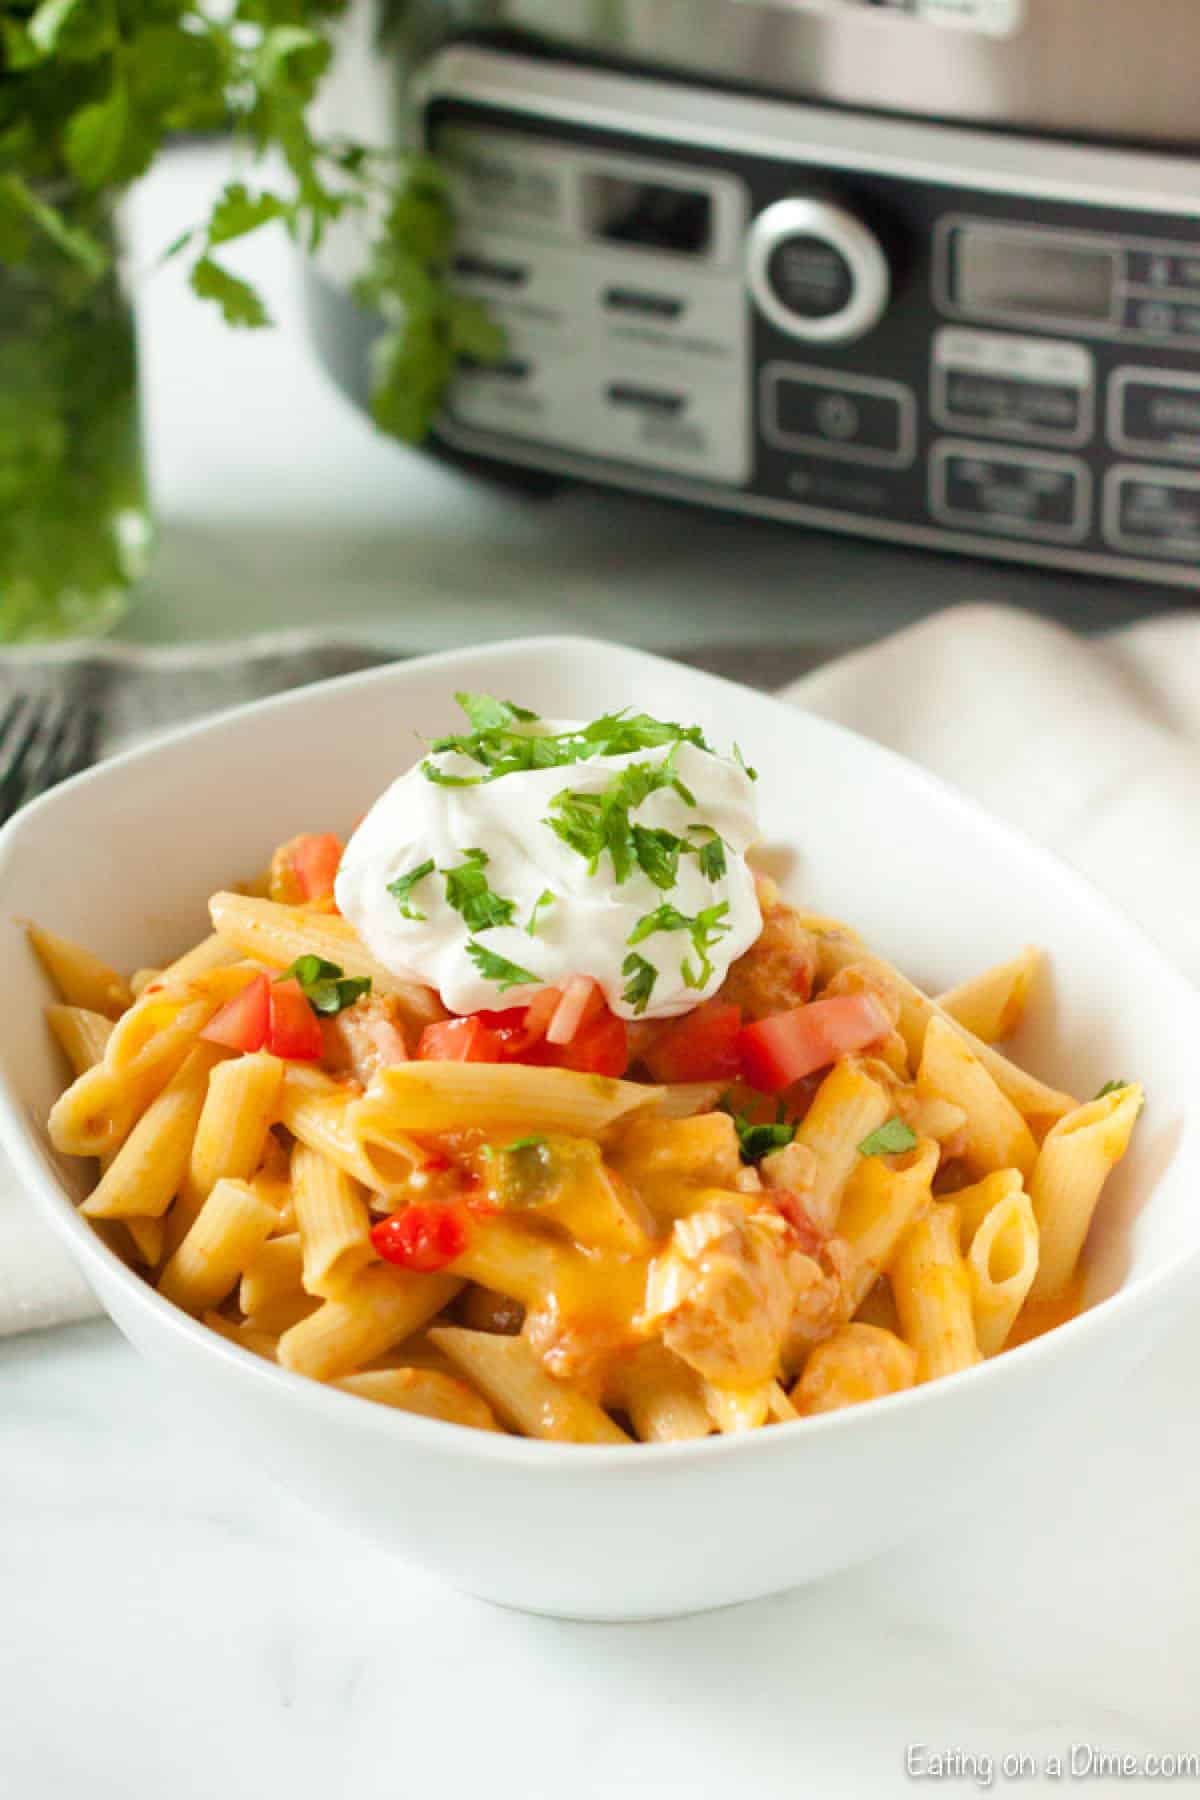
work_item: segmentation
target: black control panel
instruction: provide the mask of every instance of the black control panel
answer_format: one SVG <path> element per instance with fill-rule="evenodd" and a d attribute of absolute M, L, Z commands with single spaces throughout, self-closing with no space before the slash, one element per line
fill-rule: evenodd
<path fill-rule="evenodd" d="M 456 281 L 489 305 L 508 333 L 508 356 L 495 370 L 474 369 L 457 384 L 439 429 L 448 444 L 497 458 L 850 532 L 1200 587 L 1200 167 L 1135 152 L 1080 149 L 733 97 L 526 61 L 517 82 L 502 51 L 452 59 L 431 88 L 427 132 L 451 170 L 460 217 Z"/>

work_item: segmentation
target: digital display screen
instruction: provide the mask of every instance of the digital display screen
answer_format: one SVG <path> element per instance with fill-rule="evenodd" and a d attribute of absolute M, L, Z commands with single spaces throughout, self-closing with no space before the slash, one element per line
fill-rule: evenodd
<path fill-rule="evenodd" d="M 614 173 L 590 172 L 583 177 L 584 216 L 589 234 L 607 242 L 628 244 L 699 256 L 708 251 L 712 236 L 712 198 L 707 192 L 631 178 Z"/>
<path fill-rule="evenodd" d="M 956 299 L 960 308 L 985 314 L 1034 319 L 1051 317 L 1071 321 L 1106 321 L 1112 316 L 1115 275 L 1113 256 L 1107 251 L 1015 233 L 968 227 L 957 232 Z"/>

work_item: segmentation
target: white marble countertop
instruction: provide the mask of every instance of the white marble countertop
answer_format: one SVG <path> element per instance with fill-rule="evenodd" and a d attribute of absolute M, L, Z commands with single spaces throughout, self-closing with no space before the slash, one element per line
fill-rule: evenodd
<path fill-rule="evenodd" d="M 414 1795 L 719 1797 L 887 1800 L 924 1785 L 905 1771 L 906 1746 L 994 1759 L 993 1786 L 1006 1787 L 999 1758 L 1069 1756 L 1073 1743 L 1111 1754 L 1198 1753 L 1200 1436 L 1194 1399 L 1200 1318 L 1161 1347 L 1046 1464 L 1023 1471 L 1021 1500 L 968 1520 L 931 1519 L 914 1547 L 808 1591 L 706 1617 L 655 1626 L 592 1627 L 527 1618 L 468 1600 L 348 1539 L 245 1469 L 212 1460 L 162 1381 L 103 1324 L 12 1339 L 0 1347 L 0 1794 L 23 1800 L 186 1800 L 255 1794 L 388 1800 Z M 275 336 L 232 336 L 187 296 L 173 272 L 157 276 L 142 307 L 148 416 L 163 543 L 154 578 L 121 636 L 164 645 L 276 625 L 323 624 L 412 649 L 545 627 L 595 630 L 659 646 L 807 644 L 824 651 L 959 598 L 1015 598 L 1078 622 L 1116 622 L 1147 604 L 1121 589 L 885 550 L 580 492 L 540 506 L 480 487 L 380 440 L 336 395 L 305 352 L 278 249 L 248 250 L 284 326 Z M 220 171 L 219 155 L 189 152 L 146 188 L 135 215 L 140 259 L 193 211 Z M 955 1794 L 987 1785 L 983 1768 L 932 1785 Z M 1091 1792 L 1125 1792 L 1131 1783 L 1090 1779 Z"/>
<path fill-rule="evenodd" d="M 255 1794 L 395 1800 L 421 1795 L 709 1800 L 890 1800 L 926 1786 L 904 1772 L 908 1745 L 995 1759 L 994 1789 L 1074 1788 L 1074 1781 L 1004 1780 L 1000 1758 L 1069 1756 L 1072 1744 L 1135 1757 L 1200 1752 L 1196 1623 L 1200 1615 L 1200 1437 L 1194 1402 L 1200 1319 L 1161 1346 L 1050 1461 L 1022 1472 L 1021 1500 L 967 1520 L 932 1519 L 913 1547 L 807 1590 L 715 1614 L 648 1626 L 588 1626 L 527 1617 L 463 1597 L 346 1536 L 246 1469 L 213 1460 L 158 1374 L 101 1323 L 13 1339 L 0 1346 L 0 1793 L 23 1800 L 198 1800 Z M 973 1793 L 982 1784 L 969 1776 L 928 1784 L 941 1793 Z M 1089 1793 L 1128 1792 L 1131 1782 L 1079 1780 Z"/>

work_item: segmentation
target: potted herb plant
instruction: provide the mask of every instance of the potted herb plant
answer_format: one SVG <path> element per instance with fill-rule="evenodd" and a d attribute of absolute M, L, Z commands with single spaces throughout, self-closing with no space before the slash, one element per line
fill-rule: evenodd
<path fill-rule="evenodd" d="M 151 535 L 139 444 L 134 330 L 119 246 L 119 201 L 176 132 L 230 127 L 238 166 L 204 219 L 186 221 L 163 256 L 188 259 L 190 285 L 237 329 L 271 324 L 260 295 L 223 261 L 225 246 L 267 226 L 278 225 L 309 250 L 348 209 L 361 209 L 369 223 L 370 253 L 358 292 L 387 321 L 373 359 L 375 417 L 384 429 L 411 442 L 423 436 L 459 355 L 495 355 L 499 335 L 477 305 L 453 294 L 444 279 L 453 225 L 441 172 L 426 158 L 403 158 L 314 133 L 307 113 L 331 57 L 336 0 L 0 0 L 0 642 L 101 631 L 117 618 L 145 559 Z"/>

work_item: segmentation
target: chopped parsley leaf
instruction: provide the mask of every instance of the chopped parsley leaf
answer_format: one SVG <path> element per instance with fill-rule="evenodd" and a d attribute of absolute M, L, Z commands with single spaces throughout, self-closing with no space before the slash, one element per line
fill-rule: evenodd
<path fill-rule="evenodd" d="M 739 745 L 735 742 L 732 747 L 734 758 L 750 780 L 754 782 L 758 781 L 758 771 L 747 763 Z"/>
<path fill-rule="evenodd" d="M 472 940 L 466 946 L 467 952 L 485 979 L 495 982 L 502 993 L 511 988 L 525 985 L 542 986 L 542 977 Z"/>
<path fill-rule="evenodd" d="M 623 992 L 623 999 L 639 1014 L 644 1012 L 648 1004 L 657 979 L 657 970 L 647 959 L 636 953 L 632 953 L 624 959 L 621 973 L 627 977 L 627 984 Z"/>
<path fill-rule="evenodd" d="M 315 1013 L 332 1017 L 372 991 L 372 977 L 346 977 L 341 967 L 314 954 L 306 954 L 296 959 L 291 966 L 275 979 L 279 982 L 296 979 Z"/>
<path fill-rule="evenodd" d="M 657 876 L 665 872 L 666 846 L 657 832 L 643 831 L 641 842 L 629 815 L 655 792 L 671 788 L 688 805 L 696 805 L 695 797 L 677 775 L 673 752 L 659 766 L 637 762 L 616 773 L 606 787 L 598 792 L 564 789 L 554 796 L 544 823 L 588 862 L 590 874 L 594 874 L 605 851 L 610 855 L 617 885 L 621 885 L 638 866 L 659 886 L 664 885 Z"/>
<path fill-rule="evenodd" d="M 685 958 L 682 964 L 682 975 L 687 986 L 698 989 L 703 988 L 712 975 L 714 967 L 707 951 L 730 929 L 728 902 L 722 902 L 703 910 L 693 917 L 685 914 L 667 902 L 640 918 L 626 941 L 631 945 L 637 945 L 658 932 L 686 931 L 690 936 L 697 961 Z"/>
<path fill-rule="evenodd" d="M 1127 1088 L 1129 1084 L 1126 1080 L 1110 1080 L 1104 1084 L 1095 1096 L 1096 1101 Z"/>
<path fill-rule="evenodd" d="M 707 879 L 714 882 L 724 877 L 727 872 L 726 847 L 723 838 L 709 825 L 694 825 L 689 828 L 689 835 L 707 834 L 699 842 L 684 846 L 688 853 L 696 855 L 701 874 Z"/>
<path fill-rule="evenodd" d="M 525 928 L 527 935 L 534 937 L 537 933 L 539 916 L 543 909 L 553 904 L 557 897 L 551 890 L 545 889 L 535 902 Z"/>
<path fill-rule="evenodd" d="M 455 752 L 478 764 L 483 772 L 477 775 L 455 775 L 444 772 L 427 758 L 420 766 L 429 781 L 448 786 L 474 785 L 526 770 L 569 765 L 598 757 L 629 754 L 645 749 L 686 742 L 712 754 L 700 729 L 625 711 L 606 714 L 584 726 L 557 733 L 521 729 L 540 722 L 538 714 L 485 694 L 461 693 L 456 696 L 473 729 L 470 733 L 454 734 L 433 741 L 432 753 Z"/>
<path fill-rule="evenodd" d="M 632 836 L 634 856 L 639 867 L 660 890 L 669 890 L 677 883 L 679 854 L 686 847 L 678 836 L 668 830 L 632 825 Z"/>
<path fill-rule="evenodd" d="M 511 702 L 501 700 L 486 694 L 460 691 L 455 693 L 455 699 L 465 713 L 474 730 L 479 733 L 487 733 L 502 730 L 518 722 L 531 722 L 537 719 L 536 714 Z"/>
<path fill-rule="evenodd" d="M 532 1149 L 544 1147 L 547 1143 L 545 1136 L 538 1134 L 531 1134 L 513 1141 L 504 1147 L 502 1153 L 510 1154 Z"/>
<path fill-rule="evenodd" d="M 474 933 L 513 923 L 516 911 L 515 902 L 498 895 L 491 889 L 484 871 L 489 861 L 487 854 L 478 848 L 464 851 L 466 860 L 456 868 L 442 870 L 446 884 L 447 903 L 462 916 L 469 930 Z"/>
<path fill-rule="evenodd" d="M 387 885 L 387 890 L 397 901 L 402 917 L 415 921 L 423 921 L 427 916 L 411 903 L 412 889 L 435 871 L 435 862 L 429 859 Z"/>
<path fill-rule="evenodd" d="M 900 1117 L 892 1117 L 858 1144 L 858 1152 L 865 1157 L 905 1152 L 917 1147 L 918 1137 Z"/>

